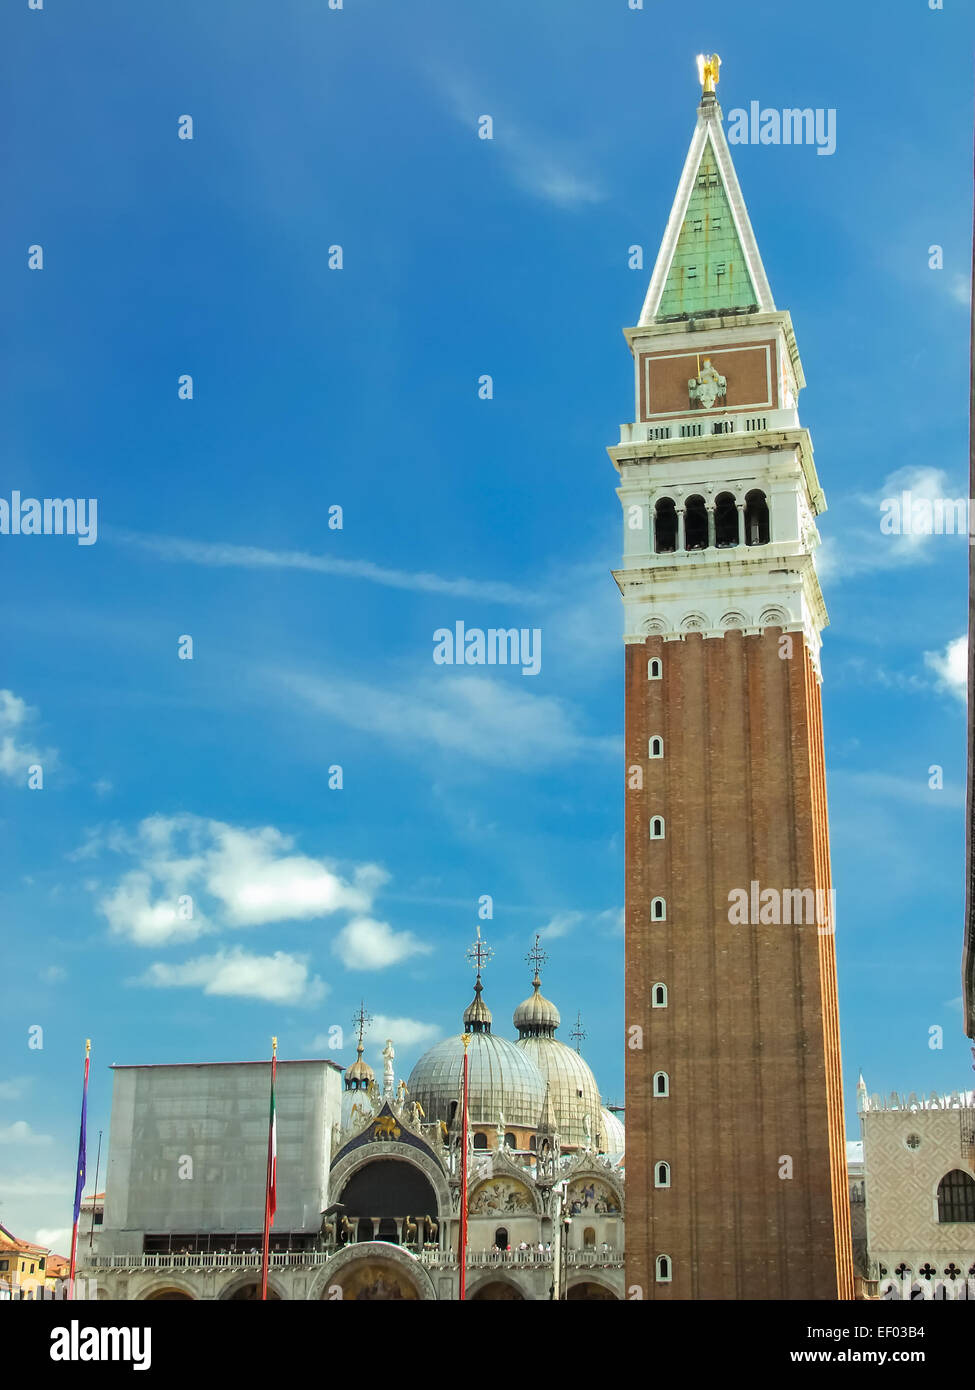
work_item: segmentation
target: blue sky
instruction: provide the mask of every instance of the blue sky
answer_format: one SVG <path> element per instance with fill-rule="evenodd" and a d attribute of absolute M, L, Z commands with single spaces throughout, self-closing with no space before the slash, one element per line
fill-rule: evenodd
<path fill-rule="evenodd" d="M 523 958 L 538 930 L 551 957 L 543 977 L 567 1027 L 581 1009 L 588 1056 L 606 1098 L 622 1098 L 622 606 L 610 575 L 622 545 L 615 473 L 604 452 L 633 413 L 631 363 L 620 329 L 636 322 L 694 126 L 698 50 L 722 54 L 721 104 L 836 108 L 837 150 L 737 145 L 732 151 L 777 305 L 791 309 L 808 384 L 800 403 L 824 488 L 825 711 L 847 1107 L 861 1067 L 872 1091 L 950 1089 L 972 1081 L 959 1004 L 963 889 L 965 700 L 956 678 L 966 620 L 966 545 L 962 538 L 881 536 L 878 501 L 892 490 L 965 495 L 971 162 L 971 23 L 957 1 L 896 0 L 877 15 L 831 0 L 804 9 L 769 3 L 628 9 L 625 0 L 498 0 L 489 7 L 312 0 L 147 0 L 78 9 L 48 0 L 42 12 L 8 5 L 1 20 L 7 209 L 0 250 L 6 445 L 0 495 L 97 497 L 99 538 L 1 536 L 0 793 L 3 947 L 0 1076 L 0 1222 L 24 1236 L 62 1244 L 69 1223 L 84 1037 L 93 1037 L 89 1172 L 99 1127 L 108 1132 L 111 1063 L 256 1058 L 278 1034 L 282 1056 L 328 1055 L 327 1032 L 367 1000 L 373 1061 L 389 1028 L 404 1076 L 428 1041 L 456 1030 L 473 983 L 465 959 L 482 893 L 494 897 L 485 995 L 503 1032 L 531 980 Z M 455 623 L 542 628 L 542 673 L 434 667 L 432 633 Z M 172 916 L 181 892 L 195 898 L 191 922 Z M 45 767 L 42 791 L 24 785 L 29 761 Z M 44 270 L 27 271 L 27 246 L 44 246 Z M 632 243 L 645 247 L 645 271 L 627 268 Z M 494 140 L 476 138 L 480 115 L 493 116 Z M 180 635 L 193 636 L 194 660 L 177 659 Z M 176 138 L 182 114 L 194 118 L 193 141 Z M 481 374 L 493 376 L 494 399 L 477 399 Z M 944 767 L 944 789 L 928 789 L 930 765 Z M 194 380 L 193 401 L 176 398 L 183 373 Z M 944 269 L 928 269 L 930 245 L 943 246 Z"/>

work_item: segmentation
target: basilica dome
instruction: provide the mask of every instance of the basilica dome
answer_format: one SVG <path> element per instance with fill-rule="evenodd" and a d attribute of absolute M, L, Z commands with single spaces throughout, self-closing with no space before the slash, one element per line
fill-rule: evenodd
<path fill-rule="evenodd" d="M 550 1095 L 563 1147 L 583 1148 L 587 1141 L 587 1116 L 590 1141 L 594 1149 L 606 1149 L 600 1092 L 593 1073 L 581 1055 L 554 1036 L 561 1019 L 557 1007 L 542 995 L 537 971 L 533 983 L 533 995 L 516 1008 L 513 1020 L 519 1032 L 519 1039 L 515 1046 L 533 1062 L 550 1088 Z"/>
<path fill-rule="evenodd" d="M 603 1107 L 602 1112 L 602 1137 L 601 1150 L 607 1154 L 613 1156 L 622 1155 L 625 1151 L 625 1132 L 624 1125 L 614 1113 Z"/>
<path fill-rule="evenodd" d="M 545 1080 L 532 1059 L 514 1043 L 491 1032 L 491 1012 L 481 998 L 481 986 L 479 978 L 475 987 L 475 999 L 464 1014 L 465 1029 L 471 1033 L 468 1049 L 469 1067 L 469 1117 L 471 1123 L 496 1125 L 503 1113 L 505 1125 L 535 1129 L 538 1124 L 545 1097 Z M 428 1120 L 451 1122 L 462 1093 L 464 1048 L 462 1035 L 455 1035 L 436 1044 L 417 1060 L 407 1082 L 410 1099 L 419 1102 Z"/>

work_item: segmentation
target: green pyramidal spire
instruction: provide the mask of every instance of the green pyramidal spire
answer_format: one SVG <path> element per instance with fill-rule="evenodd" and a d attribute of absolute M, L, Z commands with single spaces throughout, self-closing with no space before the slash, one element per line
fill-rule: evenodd
<path fill-rule="evenodd" d="M 722 114 L 713 91 L 704 93 L 698 111 L 698 120 L 640 320 L 642 324 L 699 316 L 775 310 L 773 300 L 721 124 Z"/>
<path fill-rule="evenodd" d="M 656 315 L 657 320 L 684 313 L 691 315 L 728 308 L 758 308 L 758 299 L 710 139 L 705 145 Z"/>

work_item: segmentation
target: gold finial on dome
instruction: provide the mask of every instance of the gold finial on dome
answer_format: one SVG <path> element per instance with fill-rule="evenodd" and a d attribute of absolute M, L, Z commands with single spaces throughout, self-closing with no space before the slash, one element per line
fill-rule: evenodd
<path fill-rule="evenodd" d="M 698 54 L 697 59 L 699 78 L 702 85 L 702 95 L 714 94 L 716 86 L 719 80 L 719 71 L 721 60 L 718 54 Z"/>

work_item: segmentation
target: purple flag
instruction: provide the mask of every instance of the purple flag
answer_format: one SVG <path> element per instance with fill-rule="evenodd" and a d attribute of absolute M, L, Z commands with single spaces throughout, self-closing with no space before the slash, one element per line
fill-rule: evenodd
<path fill-rule="evenodd" d="M 80 1209 L 86 1177 L 86 1122 L 89 1061 L 86 1055 L 83 1097 L 81 1113 L 79 1147 L 73 1217 L 73 1226 L 79 1221 Z"/>

